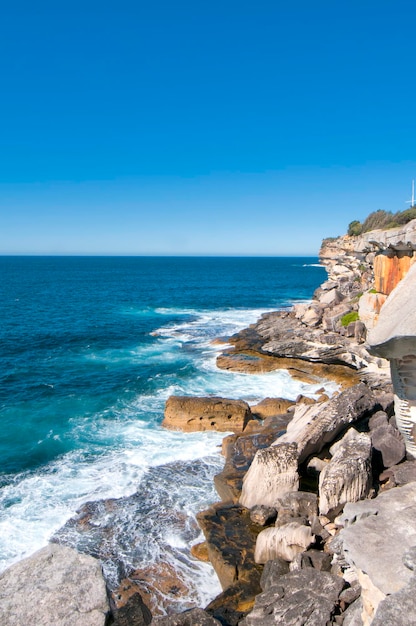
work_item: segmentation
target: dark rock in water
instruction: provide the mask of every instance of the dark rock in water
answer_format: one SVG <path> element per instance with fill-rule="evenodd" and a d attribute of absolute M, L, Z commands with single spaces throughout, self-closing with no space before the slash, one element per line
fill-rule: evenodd
<path fill-rule="evenodd" d="M 150 611 L 144 603 L 136 584 L 129 580 L 123 580 L 116 591 L 111 594 L 110 599 L 110 603 L 113 619 L 112 626 L 147 626 L 152 620 L 152 616 Z"/>
<path fill-rule="evenodd" d="M 250 520 L 249 511 L 237 505 L 218 503 L 198 514 L 197 518 L 206 538 L 209 557 L 224 590 L 238 582 L 252 583 L 254 588 L 259 589 L 260 569 L 254 562 L 254 549 L 257 533 Z"/>
<path fill-rule="evenodd" d="M 241 622 L 242 626 L 272 626 L 276 625 L 289 626 L 323 626 L 330 623 L 336 609 L 339 597 L 345 581 L 326 572 L 321 572 L 311 569 L 306 569 L 289 573 L 279 578 L 277 583 L 258 596 L 253 609 Z"/>
<path fill-rule="evenodd" d="M 211 615 L 219 621 L 223 626 L 237 626 L 245 615 L 253 608 L 256 596 L 260 591 L 260 587 L 257 587 L 257 591 L 254 591 L 254 587 L 248 583 L 243 581 L 231 586 L 218 595 L 205 609 Z"/>
<path fill-rule="evenodd" d="M 221 626 L 221 623 L 205 611 L 199 608 L 194 608 L 180 614 L 154 618 L 152 622 L 152 626 Z M 129 626 L 136 626 L 135 622 L 128 625 Z"/>
<path fill-rule="evenodd" d="M 186 513 L 192 507 L 193 497 L 199 502 L 200 479 L 212 480 L 212 475 L 219 466 L 217 459 L 173 463 L 149 469 L 141 482 L 140 491 L 128 497 L 86 503 L 54 536 L 54 542 L 70 546 L 100 559 L 109 591 L 117 591 L 123 579 L 131 579 L 136 573 L 135 585 L 153 612 L 154 606 L 148 598 L 156 598 L 161 614 L 169 607 L 180 612 L 204 601 L 206 596 L 194 581 L 202 574 L 201 569 L 208 566 L 194 560 L 190 555 L 189 548 L 200 536 L 200 530 L 194 517 Z"/>

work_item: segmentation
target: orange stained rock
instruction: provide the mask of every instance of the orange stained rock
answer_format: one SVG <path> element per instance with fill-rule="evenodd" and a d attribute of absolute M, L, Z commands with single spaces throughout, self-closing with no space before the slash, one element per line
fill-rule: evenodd
<path fill-rule="evenodd" d="M 375 287 L 376 291 L 384 294 L 389 295 L 399 282 L 402 280 L 409 270 L 411 266 L 415 261 L 415 257 L 405 256 L 399 259 L 397 256 L 389 257 L 383 254 L 378 254 L 374 260 L 374 265 Z"/>

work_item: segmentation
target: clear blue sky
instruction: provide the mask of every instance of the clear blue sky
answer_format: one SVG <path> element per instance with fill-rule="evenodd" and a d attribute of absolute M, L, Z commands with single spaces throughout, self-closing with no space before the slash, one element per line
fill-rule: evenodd
<path fill-rule="evenodd" d="M 250 0 L 178 0 L 14 1 L 2 6 L 0 25 L 0 254 L 229 254 L 258 255 L 317 254 L 322 237 L 344 234 L 351 219 L 362 219 L 374 209 L 403 210 L 411 193 L 411 179 L 416 177 L 415 50 L 416 4 L 399 0 Z"/>

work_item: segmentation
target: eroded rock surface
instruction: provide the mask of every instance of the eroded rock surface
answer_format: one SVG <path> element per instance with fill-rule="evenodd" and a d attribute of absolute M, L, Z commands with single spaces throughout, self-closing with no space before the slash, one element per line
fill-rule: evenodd
<path fill-rule="evenodd" d="M 328 573 L 309 569 L 305 569 L 279 577 L 276 584 L 270 587 L 256 598 L 255 606 L 242 622 L 242 626 L 323 626 L 330 623 L 337 607 L 338 599 L 344 584 L 343 580 Z"/>
<path fill-rule="evenodd" d="M 251 417 L 250 408 L 246 402 L 239 400 L 234 400 L 217 397 L 201 397 L 171 396 L 166 402 L 164 419 L 161 426 L 175 430 L 181 430 L 186 432 L 212 430 L 227 432 L 242 432 Z"/>

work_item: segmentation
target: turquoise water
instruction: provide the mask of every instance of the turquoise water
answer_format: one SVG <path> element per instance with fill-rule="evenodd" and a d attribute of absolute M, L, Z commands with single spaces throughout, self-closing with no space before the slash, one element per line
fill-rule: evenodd
<path fill-rule="evenodd" d="M 296 397 L 299 392 L 313 394 L 314 387 L 292 381 L 285 372 L 254 376 L 219 371 L 214 362 L 219 348 L 211 343 L 215 337 L 229 335 L 255 321 L 263 312 L 309 298 L 327 274 L 314 258 L 21 257 L 0 257 L 0 452 L 2 461 L 0 479 L 0 569 L 41 547 L 84 501 L 133 494 L 151 470 L 169 463 L 203 459 L 204 470 L 194 476 L 199 495 L 191 506 L 197 510 L 216 499 L 211 480 L 223 463 L 217 449 L 223 436 L 213 433 L 185 434 L 166 431 L 160 427 L 165 400 L 172 394 L 201 395 L 211 394 L 244 399 L 252 403 L 268 396 Z"/>

